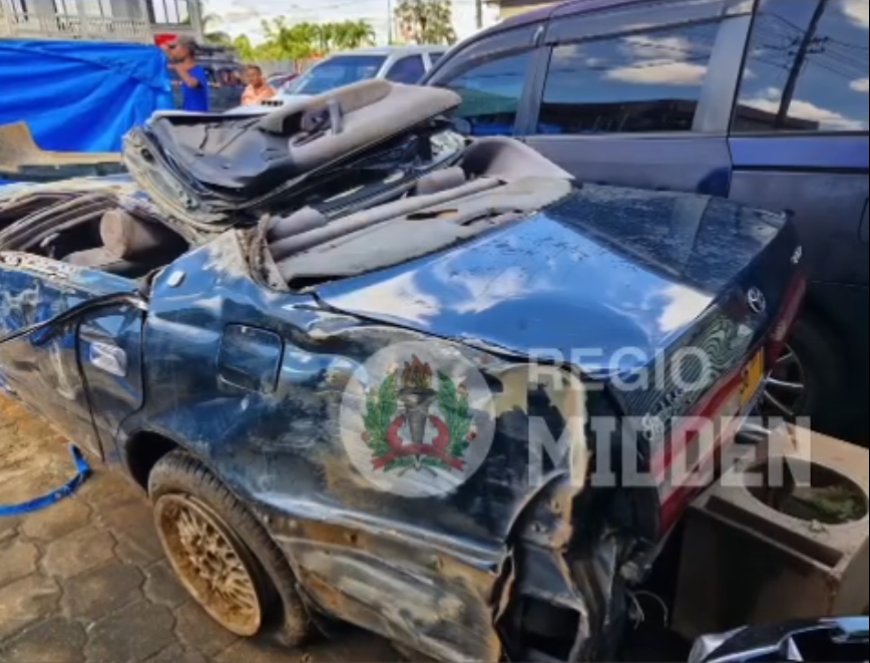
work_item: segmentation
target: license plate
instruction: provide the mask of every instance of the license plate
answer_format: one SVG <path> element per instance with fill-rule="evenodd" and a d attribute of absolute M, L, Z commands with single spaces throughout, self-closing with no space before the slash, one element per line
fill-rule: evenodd
<path fill-rule="evenodd" d="M 752 358 L 744 369 L 740 403 L 741 411 L 753 400 L 759 389 L 764 378 L 764 355 L 763 351 L 758 351 Z"/>

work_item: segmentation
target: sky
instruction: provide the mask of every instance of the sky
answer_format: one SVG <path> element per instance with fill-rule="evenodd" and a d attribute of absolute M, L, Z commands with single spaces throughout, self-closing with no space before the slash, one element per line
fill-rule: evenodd
<path fill-rule="evenodd" d="M 303 21 L 318 22 L 367 19 L 376 31 L 379 45 L 387 42 L 389 8 L 397 4 L 399 0 L 204 0 L 204 12 L 218 14 L 223 18 L 223 24 L 216 27 L 234 37 L 240 34 L 247 34 L 255 43 L 263 39 L 261 20 L 282 16 L 290 24 Z M 453 0 L 454 26 L 460 39 L 467 37 L 475 31 L 475 0 Z M 496 9 L 485 6 L 485 25 L 492 24 L 496 15 Z"/>

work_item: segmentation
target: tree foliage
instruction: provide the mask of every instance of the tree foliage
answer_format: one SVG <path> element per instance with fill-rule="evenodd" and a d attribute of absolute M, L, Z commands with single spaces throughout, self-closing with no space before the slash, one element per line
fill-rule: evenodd
<path fill-rule="evenodd" d="M 239 57 L 244 61 L 249 62 L 256 59 L 256 50 L 247 35 L 240 35 L 233 40 L 232 45 Z"/>
<path fill-rule="evenodd" d="M 456 36 L 453 26 L 451 0 L 401 0 L 395 10 L 396 19 L 405 38 L 417 44 L 453 44 L 456 40 Z"/>
<path fill-rule="evenodd" d="M 202 16 L 202 25 L 204 33 L 203 38 L 207 43 L 220 46 L 229 46 L 232 42 L 230 35 L 223 31 L 214 28 L 221 23 L 221 18 L 218 14 L 212 13 Z"/>
<path fill-rule="evenodd" d="M 254 46 L 246 35 L 237 36 L 232 45 L 243 60 L 276 61 L 303 60 L 325 55 L 336 50 L 350 50 L 374 44 L 375 40 L 375 32 L 371 25 L 365 20 L 319 23 L 304 22 L 288 24 L 282 16 L 262 23 L 266 41 Z"/>

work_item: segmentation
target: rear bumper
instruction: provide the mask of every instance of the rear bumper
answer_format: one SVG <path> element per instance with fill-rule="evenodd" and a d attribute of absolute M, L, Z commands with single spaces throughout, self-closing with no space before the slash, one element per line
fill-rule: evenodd
<path fill-rule="evenodd" d="M 800 311 L 806 291 L 806 278 L 802 272 L 797 272 L 791 280 L 778 311 L 774 315 L 769 326 L 769 332 L 735 368 L 720 379 L 687 417 L 682 418 L 680 424 L 674 428 L 660 455 L 653 457 L 652 472 L 657 480 L 661 508 L 660 532 L 663 536 L 674 527 L 693 498 L 711 483 L 718 476 L 726 449 L 732 444 L 748 416 L 754 411 L 764 391 L 764 383 L 768 377 L 772 358 L 778 355 L 790 330 Z M 764 353 L 764 376 L 747 399 L 746 392 L 749 366 L 759 353 Z"/>

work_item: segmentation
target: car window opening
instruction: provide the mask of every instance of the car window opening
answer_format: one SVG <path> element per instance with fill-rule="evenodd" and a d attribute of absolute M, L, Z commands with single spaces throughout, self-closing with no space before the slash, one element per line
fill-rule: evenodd
<path fill-rule="evenodd" d="M 0 208 L 0 251 L 17 251 L 135 279 L 171 263 L 188 249 L 188 243 L 177 233 L 161 222 L 124 210 L 119 204 L 118 198 L 110 193 L 98 192 L 86 195 L 71 190 L 65 194 L 54 191 L 45 194 L 35 193 L 11 199 Z"/>

